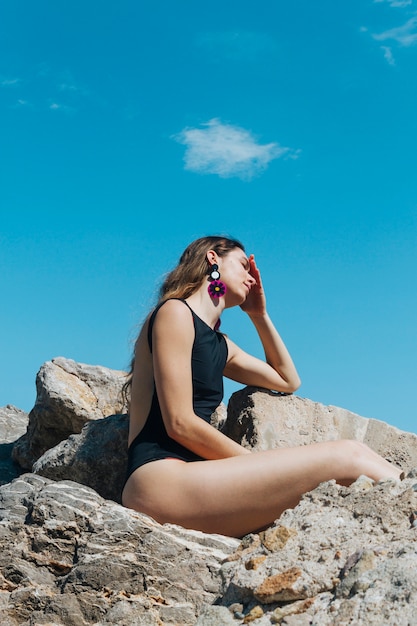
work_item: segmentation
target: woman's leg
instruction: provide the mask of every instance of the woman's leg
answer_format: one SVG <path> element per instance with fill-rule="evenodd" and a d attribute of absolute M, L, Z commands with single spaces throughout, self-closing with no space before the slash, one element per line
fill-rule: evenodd
<path fill-rule="evenodd" d="M 272 523 L 285 509 L 294 507 L 299 501 L 301 496 L 326 480 L 334 479 L 343 484 L 350 484 L 362 473 L 376 480 L 387 477 L 399 478 L 400 470 L 386 461 L 362 443 L 352 440 L 339 440 L 286 449 L 277 449 L 218 460 L 188 463 L 169 459 L 149 463 L 135 471 L 127 482 L 123 495 L 123 502 L 126 506 L 149 515 L 161 523 L 174 523 L 193 529 L 239 537 Z"/>

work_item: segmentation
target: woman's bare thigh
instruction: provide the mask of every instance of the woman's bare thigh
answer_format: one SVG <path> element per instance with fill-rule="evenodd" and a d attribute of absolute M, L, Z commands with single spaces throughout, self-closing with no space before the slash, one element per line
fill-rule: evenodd
<path fill-rule="evenodd" d="M 358 442 L 335 441 L 315 444 L 294 448 L 278 449 L 218 460 L 187 463 L 178 460 L 168 459 L 149 463 L 136 470 L 128 480 L 123 495 L 123 502 L 126 506 L 149 515 L 161 523 L 174 523 L 190 528 L 207 532 L 225 534 L 238 537 L 272 523 L 285 509 L 295 507 L 302 494 L 316 487 L 319 483 L 332 478 L 342 482 L 351 482 L 361 473 L 366 473 L 374 478 L 386 476 L 398 476 L 399 472 L 380 457 Z M 369 471 L 359 471 L 361 462 Z M 362 455 L 364 459 L 354 460 Z"/>

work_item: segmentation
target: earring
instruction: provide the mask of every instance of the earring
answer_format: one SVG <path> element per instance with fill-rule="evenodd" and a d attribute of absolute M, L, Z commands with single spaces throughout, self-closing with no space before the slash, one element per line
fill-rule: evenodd
<path fill-rule="evenodd" d="M 223 296 L 226 292 L 226 286 L 223 282 L 219 280 L 220 278 L 220 274 L 218 270 L 218 264 L 213 264 L 210 269 L 209 277 L 210 283 L 208 287 L 208 291 L 209 295 L 213 298 L 218 298 Z"/>

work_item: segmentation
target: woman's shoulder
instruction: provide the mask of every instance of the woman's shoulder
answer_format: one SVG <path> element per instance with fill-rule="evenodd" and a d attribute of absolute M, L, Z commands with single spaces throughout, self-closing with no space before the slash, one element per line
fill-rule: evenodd
<path fill-rule="evenodd" d="M 169 299 L 157 305 L 148 318 L 147 330 L 148 342 L 149 347 L 152 353 L 152 346 L 153 342 L 152 337 L 155 331 L 160 337 L 168 333 L 168 336 L 181 338 L 185 341 L 194 333 L 193 323 L 190 309 L 185 305 L 183 300 Z"/>
<path fill-rule="evenodd" d="M 173 323 L 178 322 L 183 324 L 186 319 L 192 320 L 192 312 L 190 308 L 184 300 L 171 298 L 173 299 L 168 299 L 158 304 L 153 311 L 151 315 L 152 323 L 157 318 L 165 320 L 168 320 Z"/>

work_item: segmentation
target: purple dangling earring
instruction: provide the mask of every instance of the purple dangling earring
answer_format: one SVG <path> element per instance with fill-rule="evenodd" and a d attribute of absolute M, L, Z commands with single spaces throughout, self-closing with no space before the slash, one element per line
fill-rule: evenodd
<path fill-rule="evenodd" d="M 218 298 L 223 296 L 226 292 L 226 286 L 223 282 L 219 280 L 220 278 L 220 274 L 218 270 L 218 264 L 213 264 L 210 269 L 209 277 L 210 283 L 208 287 L 208 291 L 209 295 L 213 298 Z"/>

